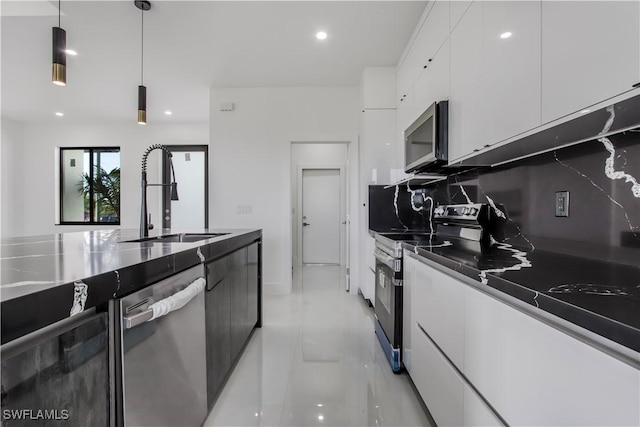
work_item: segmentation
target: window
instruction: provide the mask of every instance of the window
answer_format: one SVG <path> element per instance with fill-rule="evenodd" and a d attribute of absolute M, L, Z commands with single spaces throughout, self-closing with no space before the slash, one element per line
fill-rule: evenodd
<path fill-rule="evenodd" d="M 120 224 L 120 147 L 109 147 L 107 148 L 60 148 L 60 224 Z"/>

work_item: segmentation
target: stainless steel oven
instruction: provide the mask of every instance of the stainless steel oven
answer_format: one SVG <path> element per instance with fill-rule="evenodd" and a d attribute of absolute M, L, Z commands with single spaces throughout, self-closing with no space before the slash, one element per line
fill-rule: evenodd
<path fill-rule="evenodd" d="M 381 235 L 377 234 L 374 254 L 375 258 L 375 331 L 394 372 L 400 372 L 401 368 L 400 350 L 402 345 L 402 250 L 400 242 L 396 242 Z"/>
<path fill-rule="evenodd" d="M 403 254 L 402 243 L 406 242 L 418 247 L 423 245 L 431 247 L 436 246 L 448 246 L 452 243 L 446 239 L 455 239 L 458 249 L 475 252 L 480 263 L 483 247 L 491 246 L 491 238 L 501 240 L 504 236 L 504 223 L 506 219 L 505 209 L 501 204 L 494 207 L 487 204 L 467 204 L 438 206 L 433 211 L 433 223 L 436 233 L 432 234 L 426 230 L 407 230 L 401 233 L 376 233 L 374 255 L 376 260 L 375 269 L 375 331 L 394 372 L 400 372 L 402 365 L 401 351 L 402 345 L 403 299 L 403 267 L 402 258 Z"/>

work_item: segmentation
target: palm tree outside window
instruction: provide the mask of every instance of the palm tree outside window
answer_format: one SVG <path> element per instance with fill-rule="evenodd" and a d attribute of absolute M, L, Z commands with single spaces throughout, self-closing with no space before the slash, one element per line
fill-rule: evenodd
<path fill-rule="evenodd" d="M 60 148 L 60 224 L 64 225 L 81 224 L 102 224 L 109 223 L 113 225 L 120 225 L 120 147 L 101 147 L 77 148 Z"/>

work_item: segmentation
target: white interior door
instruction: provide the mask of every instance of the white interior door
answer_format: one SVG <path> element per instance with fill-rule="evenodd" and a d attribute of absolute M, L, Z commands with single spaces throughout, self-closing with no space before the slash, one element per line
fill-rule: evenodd
<path fill-rule="evenodd" d="M 172 159 L 176 178 L 179 200 L 177 201 L 170 200 L 170 225 L 172 229 L 202 229 L 206 228 L 206 155 L 205 151 L 180 151 L 171 149 L 173 155 Z"/>
<path fill-rule="evenodd" d="M 340 192 L 340 169 L 302 169 L 302 260 L 304 264 L 340 264 L 340 229 L 341 225 Z"/>

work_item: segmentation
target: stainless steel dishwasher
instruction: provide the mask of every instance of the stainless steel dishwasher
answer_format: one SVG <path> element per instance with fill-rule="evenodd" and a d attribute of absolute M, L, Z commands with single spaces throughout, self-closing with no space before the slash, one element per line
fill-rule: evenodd
<path fill-rule="evenodd" d="M 124 426 L 201 426 L 207 415 L 207 393 L 204 289 L 206 284 L 203 264 L 168 278 L 120 300 L 121 329 L 123 408 Z"/>

